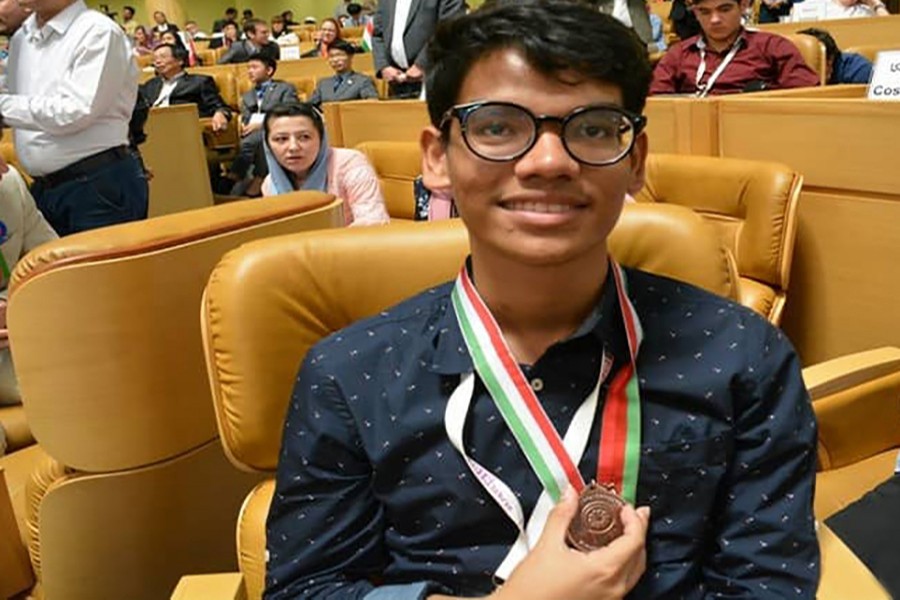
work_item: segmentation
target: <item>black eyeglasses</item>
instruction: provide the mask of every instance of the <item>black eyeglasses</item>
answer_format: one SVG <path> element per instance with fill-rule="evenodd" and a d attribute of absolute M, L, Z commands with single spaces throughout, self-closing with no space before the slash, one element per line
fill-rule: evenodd
<path fill-rule="evenodd" d="M 646 125 L 646 117 L 634 114 L 615 105 L 597 104 L 578 108 L 564 116 L 536 115 L 524 107 L 508 102 L 481 101 L 451 107 L 443 117 L 439 128 L 443 131 L 453 117 L 459 120 L 463 138 L 468 148 L 478 157 L 495 162 L 505 162 L 517 159 L 529 152 L 536 142 L 541 125 L 545 122 L 559 123 L 562 143 L 569 155 L 577 161 L 590 166 L 605 166 L 617 163 L 630 152 L 638 135 Z"/>

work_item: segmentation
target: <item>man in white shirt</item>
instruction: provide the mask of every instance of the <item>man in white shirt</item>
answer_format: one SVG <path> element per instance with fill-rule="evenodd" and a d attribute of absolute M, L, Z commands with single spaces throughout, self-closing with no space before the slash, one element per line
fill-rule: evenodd
<path fill-rule="evenodd" d="M 19 0 L 22 6 L 34 11 L 11 40 L 7 80 L 9 93 L 0 94 L 0 116 L 5 124 L 14 129 L 16 150 L 23 166 L 34 179 L 32 191 L 38 206 L 53 228 L 61 235 L 146 218 L 148 198 L 147 180 L 137 158 L 128 147 L 128 126 L 137 95 L 138 70 L 131 56 L 130 46 L 121 28 L 105 15 L 87 8 L 83 0 Z"/>
<path fill-rule="evenodd" d="M 420 96 L 425 66 L 425 48 L 441 20 L 464 14 L 463 0 L 380 0 L 374 19 L 374 29 L 372 38 L 375 71 L 377 76 L 388 82 L 390 96 L 397 98 L 416 98 Z"/>

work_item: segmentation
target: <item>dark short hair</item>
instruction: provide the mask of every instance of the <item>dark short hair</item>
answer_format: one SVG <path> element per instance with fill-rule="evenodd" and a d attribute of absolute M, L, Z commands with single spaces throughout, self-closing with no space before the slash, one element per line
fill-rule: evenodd
<path fill-rule="evenodd" d="M 818 39 L 825 47 L 827 60 L 834 60 L 841 54 L 841 50 L 834 39 L 829 32 L 822 29 L 814 28 L 808 28 L 797 32 L 799 33 L 812 36 Z"/>
<path fill-rule="evenodd" d="M 181 46 L 174 44 L 165 43 L 157 45 L 153 52 L 163 48 L 169 48 L 174 59 L 179 61 L 184 69 L 188 64 L 189 58 L 189 54 L 186 48 L 182 44 Z"/>
<path fill-rule="evenodd" d="M 253 17 L 253 13 L 254 14 L 252 9 L 247 8 L 242 11 L 242 15 L 246 18 Z"/>
<path fill-rule="evenodd" d="M 240 29 L 238 23 L 232 20 L 227 20 L 229 21 L 225 21 L 222 25 L 222 27 L 223 31 L 225 27 L 232 26 L 239 30 Z"/>
<path fill-rule="evenodd" d="M 475 64 L 494 51 L 512 49 L 522 52 L 530 65 L 541 73 L 550 75 L 572 70 L 594 80 L 613 84 L 621 90 L 624 109 L 641 114 L 645 104 L 652 73 L 645 46 L 631 30 L 612 17 L 601 13 L 584 2 L 572 0 L 490 0 L 482 8 L 466 15 L 444 21 L 439 26 L 428 47 L 428 67 L 426 71 L 427 104 L 432 125 L 438 126 L 444 114 L 457 102 L 464 80 Z"/>
<path fill-rule="evenodd" d="M 123 13 L 126 10 L 130 11 L 132 14 L 136 13 L 136 11 L 134 7 L 129 5 L 124 5 L 122 11 L 123 9 Z"/>
<path fill-rule="evenodd" d="M 252 18 L 245 21 L 243 25 L 243 30 L 245 34 L 256 33 L 257 26 L 268 26 L 268 23 L 261 19 L 256 18 Z"/>
<path fill-rule="evenodd" d="M 320 137 L 320 139 L 324 137 L 324 125 L 320 111 L 313 105 L 309 103 L 299 102 L 301 103 L 292 102 L 277 104 L 265 113 L 264 124 L 264 133 L 267 140 L 270 132 L 270 124 L 274 119 L 282 117 L 290 117 L 299 116 L 306 117 L 311 119 Z"/>
<path fill-rule="evenodd" d="M 251 56 L 248 60 L 248 62 L 255 61 L 262 63 L 268 68 L 271 68 L 273 73 L 277 70 L 277 60 L 270 55 L 262 53 L 258 53 Z"/>
<path fill-rule="evenodd" d="M 349 16 L 350 15 L 352 16 L 362 13 L 362 6 L 356 2 L 352 2 L 346 6 L 346 10 Z"/>
<path fill-rule="evenodd" d="M 329 45 L 328 49 L 329 53 L 332 49 L 342 51 L 351 56 L 355 53 L 356 49 L 352 44 L 345 40 L 341 39 L 337 39 Z"/>
<path fill-rule="evenodd" d="M 237 9 L 234 7 L 230 7 L 226 8 L 225 13 L 227 15 L 237 15 L 238 13 Z"/>

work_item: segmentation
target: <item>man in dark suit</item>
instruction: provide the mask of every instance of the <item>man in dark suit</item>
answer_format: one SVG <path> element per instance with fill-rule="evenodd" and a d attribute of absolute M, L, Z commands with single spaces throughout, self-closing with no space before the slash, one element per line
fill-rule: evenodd
<path fill-rule="evenodd" d="M 464 14 L 464 0 L 380 0 L 374 17 L 373 50 L 376 74 L 389 83 L 390 95 L 394 97 L 416 97 L 420 94 L 425 66 L 425 48 L 440 20 Z"/>
<path fill-rule="evenodd" d="M 308 102 L 318 105 L 324 102 L 342 101 L 377 98 L 378 94 L 373 81 L 368 76 L 353 71 L 352 64 L 353 46 L 344 40 L 337 40 L 329 46 L 328 58 L 329 63 L 335 72 L 334 76 L 320 80 Z"/>
<path fill-rule="evenodd" d="M 229 167 L 230 178 L 237 182 L 244 180 L 251 165 L 256 167 L 255 176 L 265 176 L 265 162 L 262 158 L 263 124 L 265 113 L 278 104 L 299 102 L 296 90 L 293 84 L 273 79 L 277 66 L 277 61 L 266 55 L 258 54 L 249 59 L 247 63 L 247 75 L 254 86 L 241 96 L 241 144 L 239 154 Z"/>
<path fill-rule="evenodd" d="M 234 42 L 231 46 L 219 60 L 217 64 L 246 63 L 252 55 L 263 54 L 276 60 L 280 59 L 280 49 L 278 44 L 269 41 L 269 25 L 261 19 L 250 19 L 245 22 L 243 29 L 246 39 Z"/>
<path fill-rule="evenodd" d="M 214 79 L 210 76 L 188 73 L 183 70 L 188 58 L 186 50 L 170 44 L 162 44 L 154 50 L 154 65 L 156 76 L 140 86 L 139 92 L 151 106 L 156 107 L 193 103 L 197 105 L 200 117 L 212 117 L 213 132 L 218 132 L 225 129 L 231 117 L 231 111 L 220 95 Z"/>
<path fill-rule="evenodd" d="M 230 7 L 225 10 L 224 18 L 218 19 L 214 21 L 213 28 L 213 33 L 218 33 L 222 31 L 226 23 L 231 22 L 237 22 L 238 13 L 237 9 L 233 7 Z"/>

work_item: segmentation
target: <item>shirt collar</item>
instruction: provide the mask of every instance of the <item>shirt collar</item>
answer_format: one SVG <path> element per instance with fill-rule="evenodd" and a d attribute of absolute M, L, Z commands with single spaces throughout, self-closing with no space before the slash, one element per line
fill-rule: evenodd
<path fill-rule="evenodd" d="M 431 372 L 444 375 L 454 375 L 473 370 L 473 364 L 457 321 L 456 315 L 448 293 L 447 300 L 429 323 L 434 351 L 431 364 L 426 367 Z M 627 342 L 622 337 L 622 328 L 615 324 L 621 320 L 614 280 L 609 268 L 604 284 L 602 294 L 597 304 L 576 332 L 559 343 L 564 344 L 572 340 L 589 335 L 595 336 L 601 344 L 606 344 L 613 355 L 618 355 L 623 347 L 627 349 Z M 448 284 L 451 291 L 455 281 Z"/>
<path fill-rule="evenodd" d="M 59 36 L 63 36 L 78 16 L 83 12 L 88 10 L 86 5 L 83 0 L 78 0 L 61 11 L 47 22 L 44 26 L 39 28 L 37 24 L 37 14 L 30 15 L 23 24 L 26 38 L 32 41 L 39 41 L 48 37 L 51 32 L 56 32 Z"/>
<path fill-rule="evenodd" d="M 700 35 L 696 36 L 690 44 L 690 46 L 699 50 L 703 49 L 707 49 L 707 43 L 702 33 Z M 739 44 L 743 46 L 747 46 L 747 38 L 748 30 L 742 27 L 740 32 L 734 43 L 735 44 Z M 733 46 L 733 44 L 720 53 L 724 54 L 729 51 Z M 717 52 L 710 48 L 710 52 Z"/>

